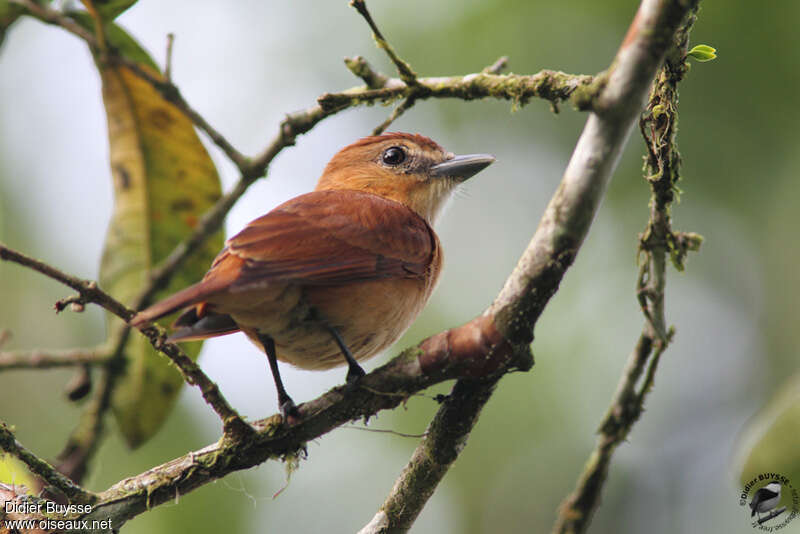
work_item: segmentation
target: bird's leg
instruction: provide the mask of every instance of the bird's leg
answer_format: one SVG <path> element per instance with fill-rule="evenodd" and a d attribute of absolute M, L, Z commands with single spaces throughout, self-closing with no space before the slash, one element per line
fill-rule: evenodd
<path fill-rule="evenodd" d="M 338 331 L 335 327 L 329 325 L 325 325 L 335 340 L 346 360 L 349 368 L 346 377 L 348 388 L 351 388 L 355 386 L 360 378 L 365 375 L 365 372 L 357 362 L 341 337 Z"/>
<path fill-rule="evenodd" d="M 279 409 L 285 420 L 289 416 L 299 417 L 299 413 L 295 404 L 286 391 L 281 379 L 278 367 L 274 340 L 270 337 L 259 333 L 256 334 L 266 353 L 276 388 L 277 392 Z"/>

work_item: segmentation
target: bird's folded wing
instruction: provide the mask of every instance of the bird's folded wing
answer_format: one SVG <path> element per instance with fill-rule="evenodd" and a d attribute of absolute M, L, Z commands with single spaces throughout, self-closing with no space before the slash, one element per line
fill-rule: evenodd
<path fill-rule="evenodd" d="M 241 261 L 235 278 L 228 287 L 232 290 L 243 290 L 274 281 L 283 281 L 308 285 L 340 285 L 356 282 L 392 278 L 424 278 L 435 254 L 436 239 L 429 225 L 417 214 L 402 204 L 372 194 L 344 190 L 314 191 L 292 199 L 251 223 L 237 235 L 228 240 L 226 251 L 218 258 L 212 271 L 235 258 Z"/>

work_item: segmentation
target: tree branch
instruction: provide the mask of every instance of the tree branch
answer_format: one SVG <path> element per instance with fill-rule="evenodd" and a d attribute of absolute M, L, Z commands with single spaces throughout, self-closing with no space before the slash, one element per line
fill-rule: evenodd
<path fill-rule="evenodd" d="M 376 515 L 358 534 L 366 534 L 408 531 L 441 480 L 464 447 L 482 409 L 493 392 L 499 380 L 499 376 L 485 381 L 458 380 L 431 423 L 424 437 Z"/>
<path fill-rule="evenodd" d="M 485 98 L 492 98 L 512 101 L 519 106 L 524 106 L 532 98 L 540 98 L 555 103 L 569 100 L 579 109 L 589 109 L 592 99 L 599 89 L 594 83 L 596 78 L 589 75 L 573 75 L 551 70 L 543 70 L 536 74 L 530 75 L 508 74 L 504 75 L 485 72 L 456 76 L 418 78 L 415 87 L 409 87 L 403 80 L 396 78 L 389 78 L 381 88 L 371 88 L 364 86 L 355 87 L 338 93 L 325 93 L 316 100 L 324 111 L 340 111 L 349 107 L 372 104 L 377 102 L 386 103 L 413 95 L 420 100 L 432 98 L 455 98 L 467 101 Z"/>
<path fill-rule="evenodd" d="M 386 120 L 379 125 L 372 131 L 371 135 L 380 135 L 397 119 L 401 116 L 416 103 L 416 99 L 413 95 L 410 96 L 395 108 Z"/>
<path fill-rule="evenodd" d="M 597 86 L 602 87 L 591 106 L 596 111 L 591 114 L 570 160 L 559 188 L 551 200 L 528 247 L 496 299 L 483 316 L 492 319 L 502 337 L 518 350 L 533 341 L 533 328 L 545 306 L 557 289 L 566 270 L 572 263 L 588 231 L 633 125 L 643 106 L 645 96 L 675 34 L 690 8 L 679 1 L 644 0 L 610 69 Z M 491 382 L 474 386 L 471 393 L 478 401 L 456 417 L 469 427 L 456 434 L 445 434 L 446 430 L 432 425 L 381 508 L 361 534 L 406 532 L 453 460 L 440 465 L 430 477 L 430 462 L 424 461 L 433 442 L 446 450 L 459 451 L 485 402 L 489 399 L 495 384 Z M 434 420 L 449 419 L 459 407 L 443 404 Z M 465 387 L 460 380 L 454 388 Z"/>
<path fill-rule="evenodd" d="M 362 79 L 366 84 L 369 89 L 377 89 L 382 87 L 386 84 L 388 77 L 374 70 L 364 57 L 360 56 L 356 56 L 352 58 L 345 57 L 344 62 L 346 67 L 356 76 Z"/>
<path fill-rule="evenodd" d="M 675 194 L 679 173 L 680 158 L 675 141 L 677 118 L 677 86 L 687 71 L 685 60 L 690 30 L 696 18 L 697 2 L 693 2 L 688 16 L 675 36 L 671 48 L 652 90 L 646 110 L 640 121 L 640 128 L 648 149 L 646 164 L 647 179 L 651 186 L 650 219 L 644 233 L 640 237 L 639 253 L 642 260 L 636 291 L 646 321 L 633 352 L 629 358 L 609 408 L 600 426 L 598 441 L 577 483 L 576 489 L 562 502 L 553 529 L 554 533 L 581 533 L 586 531 L 599 502 L 613 454 L 619 444 L 626 440 L 633 426 L 643 412 L 645 399 L 653 384 L 657 365 L 673 336 L 673 329 L 667 329 L 664 312 L 664 295 L 666 279 L 666 256 L 672 250 L 676 250 L 675 265 L 681 270 L 688 246 L 681 249 L 671 244 L 677 239 L 671 227 L 669 210 Z"/>
<path fill-rule="evenodd" d="M 72 367 L 86 365 L 98 365 L 106 363 L 110 355 L 110 351 L 105 347 L 98 347 L 93 349 L 73 349 L 61 351 L 47 351 L 41 350 L 0 352 L 0 372 L 17 369 L 44 369 L 62 367 Z"/>

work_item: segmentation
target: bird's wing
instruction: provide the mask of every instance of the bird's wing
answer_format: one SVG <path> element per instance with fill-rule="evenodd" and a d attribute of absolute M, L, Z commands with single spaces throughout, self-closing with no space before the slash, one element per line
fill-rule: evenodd
<path fill-rule="evenodd" d="M 206 316 L 207 311 L 202 303 L 214 295 L 228 291 L 244 291 L 277 281 L 307 285 L 341 285 L 355 282 L 393 278 L 424 278 L 433 259 L 437 243 L 432 230 L 422 218 L 402 204 L 373 195 L 356 191 L 339 190 L 313 192 L 292 199 L 252 222 L 238 234 L 227 241 L 227 246 L 216 258 L 202 281 L 179 292 L 139 313 L 130 322 L 137 326 L 192 305 L 199 305 L 198 310 L 186 316 L 199 320 Z M 183 325 L 180 319 L 178 326 L 189 327 L 191 322 L 186 318 Z M 235 332 L 216 329 L 214 335 Z M 192 338 L 199 337 L 193 330 Z"/>
<path fill-rule="evenodd" d="M 294 198 L 254 221 L 227 242 L 227 255 L 243 261 L 229 287 L 233 291 L 248 289 L 274 280 L 307 285 L 340 285 L 356 282 L 392 278 L 424 278 L 433 259 L 437 244 L 432 230 L 422 218 L 404 205 L 372 194 L 345 190 L 313 192 Z M 234 260 L 220 257 L 219 266 Z"/>

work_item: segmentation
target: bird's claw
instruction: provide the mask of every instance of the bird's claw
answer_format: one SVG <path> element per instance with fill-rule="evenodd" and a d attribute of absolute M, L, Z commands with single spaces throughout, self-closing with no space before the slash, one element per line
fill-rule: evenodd
<path fill-rule="evenodd" d="M 299 410 L 291 398 L 287 398 L 280 403 L 279 409 L 284 421 L 291 424 L 299 420 L 300 416 Z"/>

